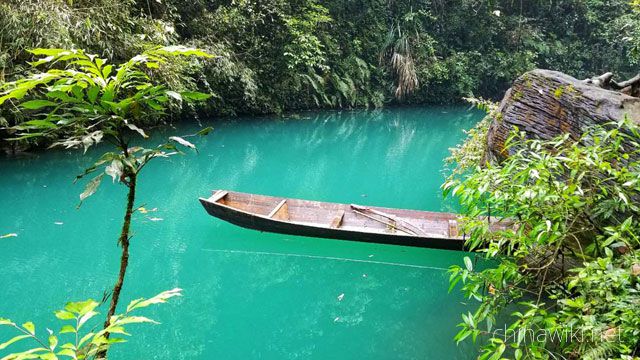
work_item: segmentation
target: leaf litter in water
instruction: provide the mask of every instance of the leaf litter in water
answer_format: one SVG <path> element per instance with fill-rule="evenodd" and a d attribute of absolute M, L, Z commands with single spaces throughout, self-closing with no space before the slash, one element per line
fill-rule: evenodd
<path fill-rule="evenodd" d="M 156 212 L 158 209 L 159 208 L 147 209 L 143 207 L 139 207 L 141 208 L 138 208 L 138 211 L 143 214 L 146 214 L 150 212 Z"/>

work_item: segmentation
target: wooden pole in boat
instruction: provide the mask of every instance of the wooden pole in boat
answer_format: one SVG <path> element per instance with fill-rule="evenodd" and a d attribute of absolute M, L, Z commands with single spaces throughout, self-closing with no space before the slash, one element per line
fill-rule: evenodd
<path fill-rule="evenodd" d="M 409 229 L 403 229 L 394 224 L 389 221 L 389 222 L 384 221 L 367 214 L 363 211 L 359 209 L 360 208 L 352 206 L 352 210 L 358 214 L 365 217 L 378 222 L 386 225 L 395 230 L 397 230 L 401 231 L 410 235 L 418 236 L 419 235 Z"/>
<path fill-rule="evenodd" d="M 409 230 L 415 235 L 424 234 L 424 231 L 416 226 L 406 221 L 399 219 L 393 215 L 389 214 L 373 209 L 353 204 L 350 204 L 351 208 L 358 211 L 363 212 L 370 212 L 377 215 L 387 218 L 393 221 L 401 224 Z"/>

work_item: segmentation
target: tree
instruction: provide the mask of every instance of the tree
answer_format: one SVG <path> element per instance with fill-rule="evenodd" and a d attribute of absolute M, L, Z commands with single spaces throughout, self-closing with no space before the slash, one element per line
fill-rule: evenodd
<path fill-rule="evenodd" d="M 48 338 L 43 338 L 37 334 L 35 325 L 31 322 L 26 322 L 20 325 L 11 320 L 0 318 L 0 326 L 14 328 L 19 334 L 5 342 L 0 344 L 0 351 L 15 343 L 30 339 L 36 342 L 37 346 L 26 350 L 10 354 L 4 357 L 5 360 L 40 359 L 54 360 L 60 357 L 77 360 L 84 359 L 97 358 L 100 353 L 105 353 L 113 344 L 125 342 L 125 338 L 109 338 L 107 334 L 118 334 L 124 336 L 131 336 L 126 331 L 125 327 L 130 324 L 141 323 L 148 323 L 157 324 L 157 322 L 146 317 L 132 314 L 136 310 L 160 303 L 164 303 L 172 297 L 181 296 L 181 289 L 176 289 L 165 291 L 149 299 L 142 298 L 131 301 L 124 313 L 111 316 L 109 327 L 96 331 L 94 327 L 88 331 L 90 320 L 99 313 L 95 311 L 99 303 L 91 299 L 84 301 L 67 303 L 63 309 L 55 312 L 56 319 L 67 322 L 56 332 L 47 328 Z M 70 337 L 69 341 L 60 345 L 64 337 Z"/>
<path fill-rule="evenodd" d="M 26 120 L 11 128 L 14 133 L 12 140 L 33 142 L 68 148 L 82 148 L 86 151 L 89 147 L 104 140 L 112 144 L 116 151 L 106 152 L 76 180 L 96 171 L 100 173 L 88 181 L 84 190 L 80 195 L 80 203 L 96 192 L 105 174 L 126 187 L 128 191 L 123 222 L 118 244 L 122 249 L 119 274 L 111 294 L 111 301 L 104 327 L 109 328 L 112 317 L 116 311 L 129 260 L 130 229 L 135 200 L 138 175 L 152 159 L 171 156 L 180 152 L 179 147 L 195 149 L 195 145 L 181 137 L 171 136 L 167 142 L 152 148 L 131 145 L 134 137 L 148 139 L 147 130 L 167 120 L 166 108 L 173 106 L 181 106 L 183 102 L 196 102 L 208 99 L 211 95 L 198 92 L 177 92 L 169 89 L 153 77 L 153 71 L 158 69 L 170 59 L 192 56 L 206 58 L 212 57 L 201 50 L 179 46 L 171 46 L 152 49 L 116 67 L 96 55 L 89 55 L 80 50 L 50 49 L 37 49 L 30 52 L 41 57 L 30 65 L 35 68 L 46 63 L 51 68 L 44 72 L 36 72 L 26 78 L 3 84 L 0 88 L 0 105 L 8 102 L 24 111 Z M 212 129 L 206 128 L 193 135 L 205 135 Z"/>

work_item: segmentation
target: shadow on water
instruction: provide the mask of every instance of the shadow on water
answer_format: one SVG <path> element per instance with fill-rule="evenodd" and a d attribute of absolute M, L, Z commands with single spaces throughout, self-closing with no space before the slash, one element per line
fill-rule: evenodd
<path fill-rule="evenodd" d="M 161 321 L 163 325 L 134 327 L 132 341 L 113 350 L 112 359 L 154 358 L 159 359 L 243 359 L 250 358 L 283 359 L 307 358 L 324 359 L 387 359 L 468 358 L 468 346 L 456 347 L 452 340 L 464 306 L 457 294 L 447 294 L 447 266 L 462 262 L 462 253 L 268 234 L 239 228 L 207 216 L 196 200 L 217 188 L 318 200 L 431 210 L 447 210 L 438 186 L 443 182 L 442 161 L 449 149 L 463 138 L 462 130 L 472 127 L 482 114 L 454 108 L 406 108 L 381 110 L 303 113 L 285 120 L 273 118 L 238 119 L 212 123 L 215 129 L 208 137 L 198 140 L 199 153 L 153 162 L 141 176 L 138 200 L 148 209 L 158 209 L 147 214 L 136 213 L 130 266 L 122 296 L 123 302 L 175 287 L 184 288 L 184 298 L 149 310 L 144 314 Z M 48 152 L 26 159 L 0 159 L 0 234 L 16 232 L 19 236 L 0 240 L 0 281 L 3 285 L 0 315 L 20 321 L 32 320 L 43 325 L 53 323 L 52 311 L 69 299 L 99 298 L 115 281 L 119 252 L 115 244 L 122 216 L 125 194 L 123 187 L 108 182 L 77 211 L 75 207 L 81 187 L 70 182 L 100 151 L 96 148 L 84 156 L 79 152 Z M 154 134 L 154 138 L 197 132 L 196 125 L 184 124 Z"/>

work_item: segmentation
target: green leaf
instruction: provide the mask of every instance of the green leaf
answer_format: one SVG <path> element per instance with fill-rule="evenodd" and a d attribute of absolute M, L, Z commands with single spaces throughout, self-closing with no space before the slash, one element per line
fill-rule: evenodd
<path fill-rule="evenodd" d="M 58 105 L 54 102 L 47 100 L 31 100 L 21 104 L 21 107 L 26 108 L 24 109 L 35 110 L 40 109 L 44 107 L 50 106 L 54 106 Z"/>
<path fill-rule="evenodd" d="M 57 128 L 56 124 L 53 123 L 47 120 L 41 119 L 37 119 L 33 120 L 30 120 L 23 123 L 15 128 L 29 128 L 48 129 L 52 129 Z"/>
<path fill-rule="evenodd" d="M 141 129 L 135 125 L 134 124 L 126 123 L 125 125 L 130 129 L 137 132 L 144 138 L 148 138 L 148 135 Z"/>
<path fill-rule="evenodd" d="M 68 311 L 63 310 L 59 310 L 55 312 L 55 315 L 58 319 L 63 320 L 71 320 L 76 318 L 76 316 L 72 313 Z"/>
<path fill-rule="evenodd" d="M 182 101 L 182 96 L 178 93 L 174 91 L 170 90 L 168 90 L 167 92 L 166 90 L 166 95 L 167 95 L 179 101 Z"/>
<path fill-rule="evenodd" d="M 76 333 L 76 329 L 73 326 L 69 325 L 65 325 L 61 328 L 60 332 L 61 334 L 64 333 Z"/>
<path fill-rule="evenodd" d="M 105 169 L 105 173 L 108 175 L 112 177 L 113 183 L 117 180 L 119 181 L 124 169 L 121 161 L 117 159 L 114 159 Z"/>
<path fill-rule="evenodd" d="M 26 329 L 30 334 L 35 335 L 35 325 L 31 322 L 27 322 L 22 325 L 24 329 Z"/>
<path fill-rule="evenodd" d="M 208 99 L 213 95 L 200 92 L 185 91 L 180 93 L 183 98 L 189 100 L 200 101 Z"/>
<path fill-rule="evenodd" d="M 66 348 L 56 353 L 57 355 L 62 356 L 67 356 L 72 358 L 76 358 L 77 356 L 76 352 L 75 351 L 71 349 Z"/>
<path fill-rule="evenodd" d="M 215 129 L 212 127 L 207 127 L 197 132 L 196 135 L 202 136 L 206 136 L 207 135 L 212 131 Z"/>
<path fill-rule="evenodd" d="M 49 344 L 50 348 L 52 351 L 57 347 L 58 343 L 58 338 L 54 335 L 50 335 L 48 339 L 49 340 Z"/>
<path fill-rule="evenodd" d="M 99 93 L 100 89 L 98 86 L 93 86 L 89 88 L 87 92 L 87 96 L 90 102 L 94 104 L 97 99 L 97 97 Z"/>
<path fill-rule="evenodd" d="M 468 271 L 473 271 L 473 265 L 471 259 L 469 257 L 465 256 L 464 259 L 465 266 Z"/>
<path fill-rule="evenodd" d="M 0 318 L 0 326 L 4 325 L 13 326 L 15 325 L 15 323 L 8 319 L 2 318 Z"/>
<path fill-rule="evenodd" d="M 112 325 L 114 328 L 119 327 L 122 325 L 137 323 L 151 323 L 158 324 L 158 322 L 143 316 L 128 316 L 126 317 L 118 318 L 114 321 Z M 111 326 L 106 330 L 109 331 L 111 327 Z"/>
<path fill-rule="evenodd" d="M 100 304 L 92 299 L 89 299 L 84 301 L 78 302 L 70 302 L 65 305 L 65 310 L 67 311 L 81 316 L 85 314 L 94 310 Z"/>
<path fill-rule="evenodd" d="M 108 78 L 111 73 L 113 69 L 113 65 L 106 65 L 102 70 L 102 74 L 105 79 Z"/>
<path fill-rule="evenodd" d="M 90 319 L 96 315 L 98 314 L 98 312 L 92 311 L 88 311 L 88 312 L 81 316 L 79 320 L 78 321 L 78 330 L 83 325 Z"/>
<path fill-rule="evenodd" d="M 70 50 L 57 48 L 50 49 L 40 48 L 35 48 L 37 49 L 26 50 L 30 53 L 39 56 L 57 56 L 61 55 L 70 54 L 71 52 Z"/>
<path fill-rule="evenodd" d="M 97 190 L 102 180 L 104 174 L 100 174 L 88 182 L 84 190 L 80 195 L 80 202 L 84 201 L 87 198 L 94 194 Z"/>
<path fill-rule="evenodd" d="M 129 304 L 127 308 L 127 313 L 135 309 L 142 308 L 146 307 L 153 304 L 164 303 L 170 298 L 178 296 L 182 296 L 182 289 L 178 288 L 174 288 L 174 289 L 162 292 L 159 294 L 149 299 L 142 298 L 134 300 Z"/>
<path fill-rule="evenodd" d="M 195 48 L 191 48 L 179 45 L 175 45 L 173 46 L 167 46 L 152 50 L 147 53 L 151 54 L 172 55 L 195 56 L 207 58 L 215 57 L 203 50 Z"/>
<path fill-rule="evenodd" d="M 2 350 L 14 343 L 26 338 L 30 338 L 32 336 L 28 335 L 18 335 L 4 343 L 0 344 L 0 350 Z"/>
<path fill-rule="evenodd" d="M 88 333 L 84 336 L 82 337 L 78 343 L 78 346 L 81 347 L 82 347 L 83 344 L 90 339 L 95 335 L 93 332 L 89 332 L 91 333 Z"/>
<path fill-rule="evenodd" d="M 174 141 L 180 144 L 180 145 L 194 149 L 196 148 L 196 146 L 190 142 L 180 137 L 176 136 L 173 136 L 169 137 L 169 140 Z"/>

